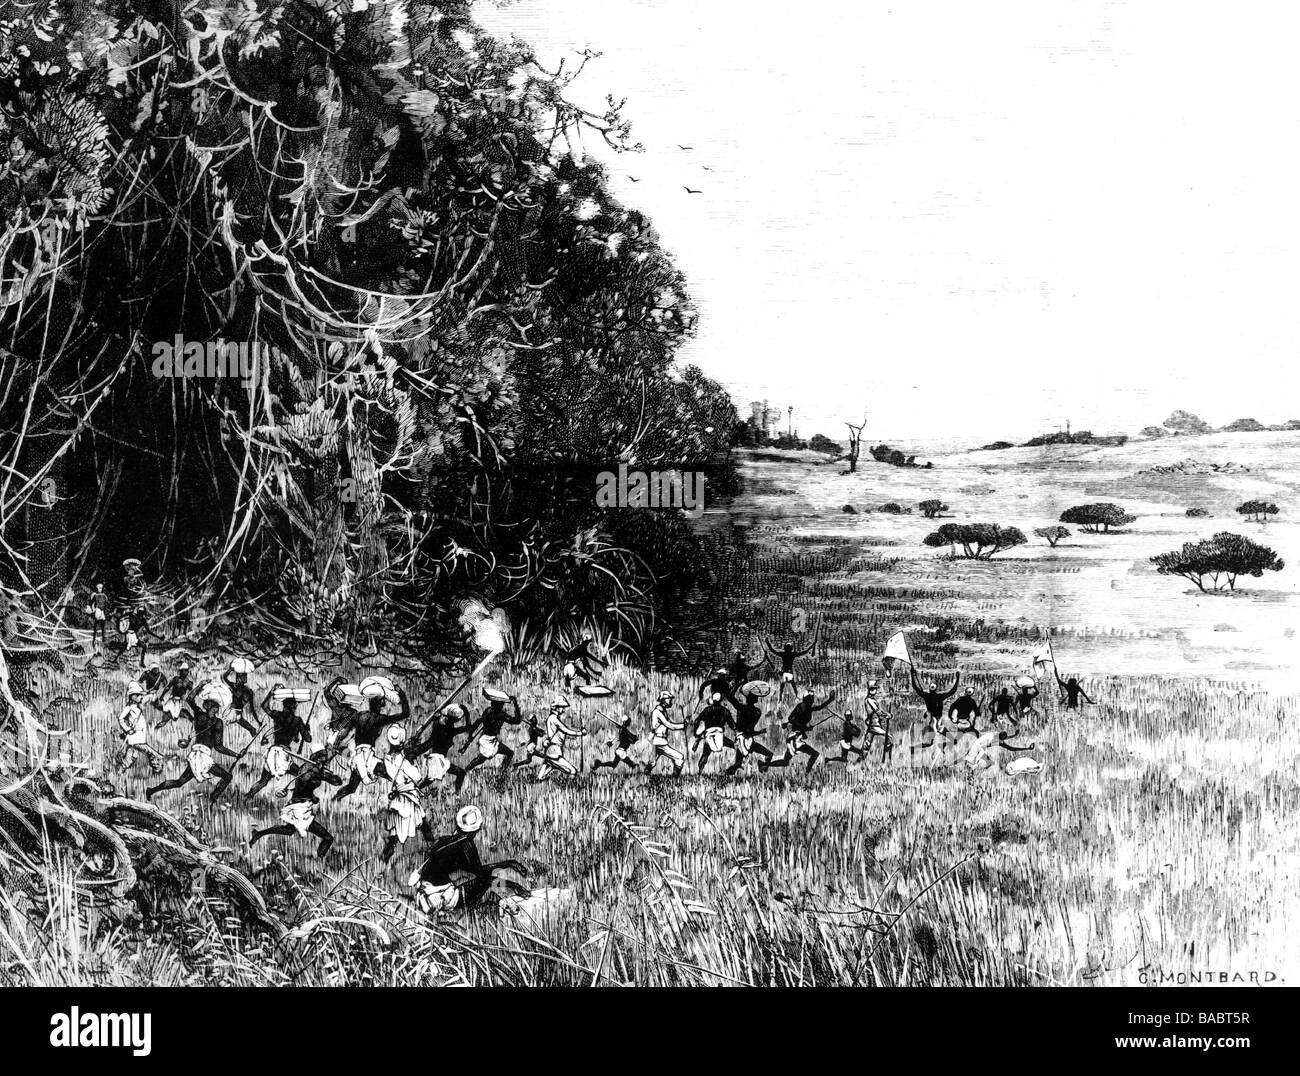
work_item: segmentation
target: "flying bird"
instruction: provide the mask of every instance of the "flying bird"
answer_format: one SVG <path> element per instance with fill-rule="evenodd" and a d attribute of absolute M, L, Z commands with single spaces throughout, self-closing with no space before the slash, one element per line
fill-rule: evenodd
<path fill-rule="evenodd" d="M 707 171 L 713 171 L 713 168 L 709 166 L 705 165 L 701 167 Z"/>
<path fill-rule="evenodd" d="M 627 177 L 634 183 L 640 182 L 640 178 L 634 177 L 629 174 Z"/>
<path fill-rule="evenodd" d="M 683 145 L 679 144 L 679 149 L 686 151 L 694 150 L 692 149 L 695 147 L 691 146 Z"/>
<path fill-rule="evenodd" d="M 686 186 L 684 186 L 684 190 L 689 194 L 699 194 L 703 191 L 693 189 Z"/>

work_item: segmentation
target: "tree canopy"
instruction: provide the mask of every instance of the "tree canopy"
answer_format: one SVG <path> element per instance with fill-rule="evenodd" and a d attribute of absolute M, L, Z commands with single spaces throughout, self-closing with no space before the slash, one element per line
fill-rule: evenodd
<path fill-rule="evenodd" d="M 1237 513 L 1251 518 L 1258 522 L 1265 522 L 1269 516 L 1278 514 L 1280 510 L 1276 504 L 1262 500 L 1250 500 L 1239 505 L 1236 509 Z"/>
<path fill-rule="evenodd" d="M 997 553 L 1015 546 L 1025 544 L 1027 540 L 1023 532 L 1016 528 L 987 523 L 951 523 L 943 525 L 922 540 L 926 546 L 938 548 L 950 546 L 955 556 L 959 545 L 962 550 L 961 555 L 967 559 L 990 559 Z"/>
<path fill-rule="evenodd" d="M 1048 541 L 1050 546 L 1055 547 L 1060 540 L 1071 535 L 1069 529 L 1060 525 L 1052 525 L 1036 528 L 1033 532 L 1035 536 L 1043 538 Z"/>
<path fill-rule="evenodd" d="M 1206 540 L 1186 543 L 1178 550 L 1160 554 L 1151 558 L 1159 574 L 1174 575 L 1189 579 L 1203 592 L 1221 590 L 1225 584 L 1232 591 L 1239 576 L 1261 577 L 1265 571 L 1281 571 L 1286 564 L 1273 550 L 1244 536 L 1226 532 L 1221 532 Z"/>
<path fill-rule="evenodd" d="M 1113 527 L 1120 527 L 1135 521 L 1137 517 L 1124 512 L 1121 506 L 1107 502 L 1100 502 L 1071 507 L 1063 512 L 1059 518 L 1062 523 L 1072 523 L 1091 533 L 1107 532 Z"/>
<path fill-rule="evenodd" d="M 175 0 L 86 0 L 26 9 L 0 26 L 0 132 L 11 154 L 0 180 L 1 422 L 17 434 L 0 455 L 0 579 L 21 593 L 40 595 L 31 575 L 37 544 L 9 525 L 46 490 L 76 529 L 68 585 L 134 555 L 156 576 L 186 576 L 189 593 L 232 593 L 297 632 L 426 632 L 458 592 L 473 588 L 530 616 L 591 617 L 636 644 L 667 601 L 702 580 L 698 558 L 654 563 L 679 523 L 662 516 L 632 525 L 593 508 L 591 475 L 612 465 L 724 467 L 737 417 L 725 393 L 698 370 L 672 364 L 697 315 L 648 218 L 611 197 L 602 167 L 576 149 L 582 132 L 622 151 L 635 149 L 620 101 L 594 113 L 574 103 L 568 90 L 587 60 L 547 72 L 521 44 L 497 42 L 474 26 L 466 0 L 405 5 L 398 0 L 192 3 Z M 168 343 L 253 342 L 267 358 L 250 379 L 153 377 L 151 348 Z"/>

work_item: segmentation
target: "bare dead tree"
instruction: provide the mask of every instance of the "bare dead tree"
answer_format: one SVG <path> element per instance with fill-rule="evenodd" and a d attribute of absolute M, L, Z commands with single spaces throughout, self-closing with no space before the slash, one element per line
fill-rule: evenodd
<path fill-rule="evenodd" d="M 863 430 L 866 424 L 865 414 L 861 423 L 856 425 L 849 422 L 844 423 L 850 431 L 848 451 L 842 458 L 848 461 L 848 473 L 855 473 L 860 453 L 860 447 Z"/>

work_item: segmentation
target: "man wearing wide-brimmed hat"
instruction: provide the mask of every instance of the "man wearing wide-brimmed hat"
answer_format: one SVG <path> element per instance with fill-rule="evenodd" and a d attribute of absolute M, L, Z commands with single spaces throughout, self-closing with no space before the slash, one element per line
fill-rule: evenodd
<path fill-rule="evenodd" d="M 675 699 L 673 692 L 665 690 L 660 692 L 656 704 L 651 713 L 651 741 L 655 751 L 654 756 L 644 767 L 646 773 L 652 773 L 661 758 L 666 758 L 672 763 L 674 775 L 680 775 L 684 767 L 685 759 L 682 753 L 670 745 L 669 734 L 673 732 L 682 732 L 685 728 L 685 720 L 679 723 L 672 721 L 671 712 Z"/>
<path fill-rule="evenodd" d="M 128 754 L 138 754 L 147 760 L 152 773 L 159 773 L 162 768 L 162 756 L 147 741 L 148 725 L 143 713 L 142 705 L 145 693 L 144 686 L 133 680 L 127 687 L 127 703 L 119 715 L 118 723 Z"/>
<path fill-rule="evenodd" d="M 468 805 L 459 810 L 455 819 L 455 832 L 431 842 L 428 856 L 420 868 L 409 876 L 408 884 L 416 888 L 416 906 L 427 916 L 454 909 L 462 904 L 461 883 L 478 878 L 483 868 L 475 840 L 483 821 L 482 811 L 476 806 Z M 472 886 L 466 896 L 470 896 L 478 890 Z"/>
<path fill-rule="evenodd" d="M 567 738 L 585 735 L 585 728 L 568 726 L 566 720 L 570 705 L 568 699 L 562 695 L 556 695 L 547 717 L 543 756 L 543 768 L 537 779 L 546 780 L 554 771 L 571 776 L 577 774 L 577 769 L 564 755 L 564 746 Z"/>
<path fill-rule="evenodd" d="M 388 752 L 377 772 L 388 778 L 392 784 L 387 806 L 388 833 L 379 858 L 387 863 L 399 844 L 403 844 L 419 831 L 429 843 L 433 838 L 419 795 L 420 787 L 427 782 L 404 753 L 406 738 L 405 729 L 399 725 L 389 725 L 384 736 Z"/>

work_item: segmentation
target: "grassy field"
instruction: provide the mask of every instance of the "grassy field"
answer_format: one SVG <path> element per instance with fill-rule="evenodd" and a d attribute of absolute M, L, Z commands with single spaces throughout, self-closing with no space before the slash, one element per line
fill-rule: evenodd
<path fill-rule="evenodd" d="M 1294 524 L 1245 525 L 1230 510 L 1250 495 L 1284 501 L 1294 490 L 1281 479 L 1300 442 L 1277 435 L 1238 435 L 1112 449 L 991 452 L 941 457 L 924 473 L 868 463 L 854 476 L 798 455 L 746 461 L 747 493 L 707 513 L 707 525 L 743 528 L 755 556 L 735 584 L 757 630 L 780 637 L 803 616 L 820 643 L 802 667 L 819 694 L 832 688 L 854 708 L 889 633 L 907 627 L 922 669 L 963 669 L 980 694 L 1023 672 L 1041 631 L 1050 628 L 1063 671 L 1079 674 L 1098 704 L 1070 714 L 1051 701 L 1021 740 L 1036 742 L 1041 773 L 1012 777 L 1000 763 L 969 763 L 970 739 L 919 749 L 920 713 L 900 677 L 889 685 L 898 741 L 891 765 L 868 762 L 720 778 L 597 776 L 538 784 L 519 772 L 503 783 L 479 769 L 457 798 L 448 786 L 426 801 L 436 827 L 446 831 L 458 803 L 482 806 L 484 858 L 521 858 L 555 897 L 543 912 L 512 919 L 490 915 L 426 926 L 403 900 L 417 850 L 404 850 L 387 870 L 374 856 L 382 839 L 376 792 L 321 811 L 339 843 L 323 864 L 311 855 L 315 842 L 271 838 L 249 851 L 247 835 L 278 811 L 269 791 L 251 802 L 233 790 L 216 809 L 187 788 L 158 802 L 231 853 L 300 928 L 291 943 L 271 948 L 210 899 L 207 925 L 177 927 L 166 911 L 135 929 L 104 930 L 73 915 L 38 931 L 9 895 L 0 909 L 0 981 L 80 982 L 971 985 L 1131 984 L 1210 972 L 1295 982 L 1300 973 L 1300 933 L 1295 927 L 1300 840 L 1290 822 L 1300 804 L 1300 754 L 1294 674 L 1295 573 L 1290 568 L 1231 597 L 1206 597 L 1152 571 L 1144 558 L 1221 528 L 1258 535 L 1294 563 Z M 1039 540 L 980 565 L 943 559 L 918 541 L 935 522 L 863 510 L 888 500 L 911 505 L 930 495 L 947 501 L 951 518 L 1008 523 L 1029 532 L 1083 499 L 1118 500 L 1140 518 L 1122 535 L 1073 537 L 1053 551 Z M 72 730 L 76 756 L 99 761 L 127 795 L 143 795 L 145 767 L 123 774 L 111 726 L 128 672 L 109 668 L 95 681 L 36 683 L 45 698 L 73 696 L 54 711 Z M 663 685 L 692 700 L 700 678 L 614 668 L 612 708 L 644 714 Z M 1249 464 L 1248 474 L 1164 483 L 1136 472 L 1187 456 Z M 541 710 L 557 670 L 536 668 L 488 674 Z M 586 764 L 611 752 L 607 728 L 584 702 Z M 254 687 L 303 677 L 273 664 L 258 669 Z M 248 788 L 260 767 L 260 749 L 238 770 L 236 788 Z M 411 689 L 417 718 L 425 716 L 436 693 L 417 683 Z M 834 754 L 837 722 L 817 730 L 817 746 Z M 1213 519 L 1187 519 L 1189 504 L 1210 508 Z M 743 631 L 717 646 L 757 644 Z"/>

